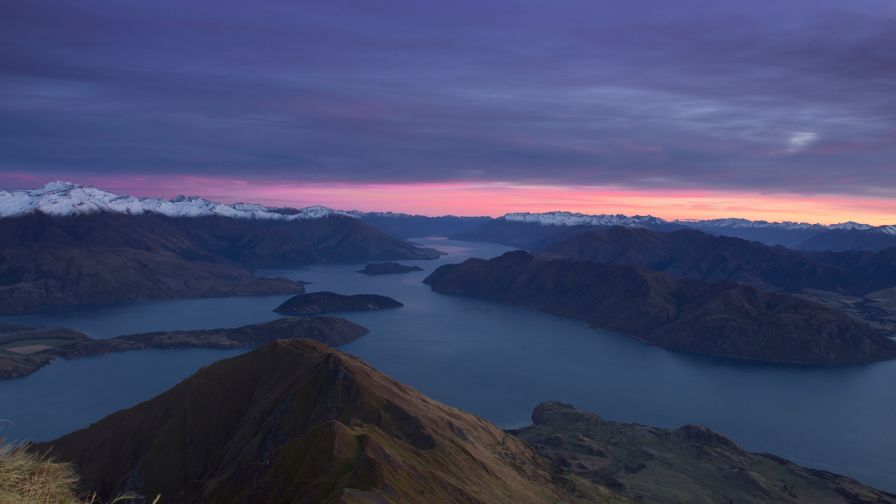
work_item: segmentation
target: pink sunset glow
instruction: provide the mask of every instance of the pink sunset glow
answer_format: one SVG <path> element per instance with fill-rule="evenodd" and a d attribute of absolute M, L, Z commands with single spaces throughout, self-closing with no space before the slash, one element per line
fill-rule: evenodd
<path fill-rule="evenodd" d="M 173 197 L 180 194 L 197 195 L 216 201 L 231 203 L 239 201 L 260 203 L 265 205 L 299 207 L 318 204 L 340 209 L 355 209 L 365 211 L 389 211 L 431 215 L 481 215 L 498 216 L 511 212 L 541 212 L 558 210 L 586 213 L 650 214 L 667 219 L 709 219 L 735 216 L 754 220 L 818 222 L 824 224 L 853 221 L 875 225 L 896 224 L 896 200 L 886 193 L 879 196 L 813 195 L 743 192 L 724 190 L 647 189 L 601 186 L 526 185 L 494 182 L 398 183 L 304 183 L 180 175 L 170 176 L 151 176 L 97 177 L 85 176 L 71 182 L 95 186 L 113 192 L 148 197 Z M 0 175 L 1 186 L 20 188 L 35 187 L 59 178 L 18 173 Z"/>

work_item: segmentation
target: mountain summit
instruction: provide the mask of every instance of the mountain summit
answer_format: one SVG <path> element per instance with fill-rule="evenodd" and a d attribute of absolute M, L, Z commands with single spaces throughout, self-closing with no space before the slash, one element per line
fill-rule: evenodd
<path fill-rule="evenodd" d="M 522 442 L 480 418 L 432 400 L 374 370 L 360 360 L 309 340 L 278 341 L 252 352 L 208 366 L 162 395 L 50 443 L 55 456 L 74 462 L 85 488 L 95 489 L 106 498 L 128 490 L 150 496 L 163 495 L 163 502 L 328 503 L 524 503 L 567 502 L 564 491 L 553 481 L 551 467 Z"/>

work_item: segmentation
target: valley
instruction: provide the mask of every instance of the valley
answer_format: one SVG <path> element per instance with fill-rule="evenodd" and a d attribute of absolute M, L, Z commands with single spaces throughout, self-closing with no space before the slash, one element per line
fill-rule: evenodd
<path fill-rule="evenodd" d="M 503 246 L 438 239 L 418 239 L 425 245 L 449 253 L 436 261 L 407 262 L 425 270 L 401 275 L 366 276 L 356 273 L 364 264 L 316 265 L 294 270 L 261 270 L 258 274 L 307 281 L 308 291 L 327 290 L 345 294 L 379 293 L 404 302 L 402 309 L 337 314 L 371 330 L 367 335 L 340 348 L 361 358 L 379 370 L 437 400 L 481 416 L 506 429 L 528 425 L 532 409 L 542 401 L 559 400 L 613 420 L 670 428 L 700 423 L 731 438 L 747 451 L 775 453 L 804 466 L 841 473 L 886 490 L 896 489 L 890 468 L 896 466 L 896 439 L 890 435 L 896 416 L 890 384 L 896 382 L 895 361 L 834 368 L 804 368 L 736 363 L 663 350 L 608 331 L 592 329 L 579 322 L 486 301 L 437 294 L 421 282 L 436 267 L 475 257 L 496 257 L 510 250 Z M 4 433 L 14 439 L 48 440 L 87 425 L 111 413 L 157 395 L 207 364 L 246 351 L 201 349 L 147 350 L 57 361 L 26 378 L 0 382 L 0 410 L 5 418 Z M 235 327 L 279 318 L 270 310 L 291 296 L 281 296 L 149 301 L 0 318 L 0 323 L 69 327 L 98 339 L 139 332 Z M 830 432 L 850 432 L 850 436 L 831 436 Z"/>

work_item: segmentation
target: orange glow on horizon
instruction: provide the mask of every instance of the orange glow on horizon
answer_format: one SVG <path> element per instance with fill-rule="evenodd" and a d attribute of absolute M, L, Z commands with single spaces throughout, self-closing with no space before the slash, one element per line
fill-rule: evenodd
<path fill-rule="evenodd" d="M 241 201 L 276 206 L 305 206 L 318 204 L 345 210 L 386 211 L 428 215 L 487 215 L 495 217 L 512 212 L 541 212 L 558 210 L 591 214 L 648 214 L 667 219 L 702 219 L 738 217 L 754 220 L 809 222 L 827 224 L 854 221 L 875 225 L 896 224 L 896 193 L 883 192 L 875 196 L 820 194 L 763 193 L 714 189 L 648 189 L 623 187 L 532 185 L 490 182 L 400 183 L 309 183 L 187 176 L 144 176 L 86 177 L 71 182 L 93 185 L 112 192 L 151 197 L 171 197 L 181 194 L 194 194 L 212 200 L 230 203 Z M 23 174 L 19 176 L 0 176 L 0 182 L 6 180 L 35 187 L 54 179 Z"/>

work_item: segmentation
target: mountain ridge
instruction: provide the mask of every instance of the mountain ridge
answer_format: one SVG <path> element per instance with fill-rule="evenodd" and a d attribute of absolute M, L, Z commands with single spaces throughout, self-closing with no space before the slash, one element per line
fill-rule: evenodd
<path fill-rule="evenodd" d="M 148 496 L 163 495 L 163 502 L 248 502 L 269 504 L 298 502 L 401 503 L 469 502 L 474 503 L 525 503 L 562 502 L 569 493 L 554 482 L 551 468 L 526 445 L 482 419 L 430 399 L 371 368 L 362 361 L 307 339 L 274 342 L 248 353 L 212 364 L 155 398 L 109 416 L 88 427 L 37 447 L 38 451 L 51 447 L 55 456 L 75 464 L 85 488 L 95 489 L 103 499 L 129 489 Z"/>

